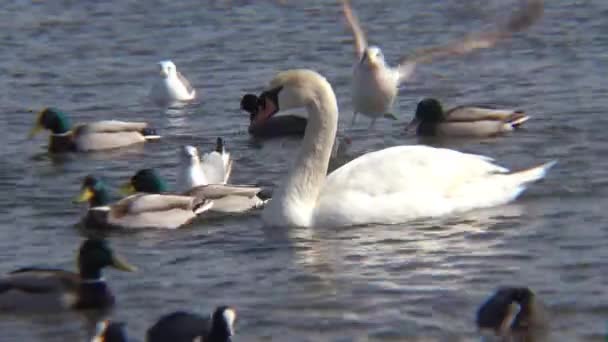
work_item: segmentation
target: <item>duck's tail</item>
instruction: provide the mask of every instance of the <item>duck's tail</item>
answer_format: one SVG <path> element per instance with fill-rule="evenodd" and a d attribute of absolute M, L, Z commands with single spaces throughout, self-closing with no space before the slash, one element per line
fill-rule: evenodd
<path fill-rule="evenodd" d="M 148 127 L 144 128 L 139 132 L 144 136 L 144 138 L 147 140 L 154 140 L 162 138 L 160 137 L 162 136 L 158 135 L 156 129 Z"/>
<path fill-rule="evenodd" d="M 531 118 L 522 111 L 515 111 L 511 116 L 508 121 L 508 124 L 513 128 L 518 128 L 524 123 L 530 119 Z"/>

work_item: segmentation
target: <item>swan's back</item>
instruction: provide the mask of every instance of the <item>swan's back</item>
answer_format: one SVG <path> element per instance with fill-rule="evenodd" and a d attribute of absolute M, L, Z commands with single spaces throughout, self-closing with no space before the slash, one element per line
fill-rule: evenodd
<path fill-rule="evenodd" d="M 377 223 L 397 223 L 420 217 L 430 217 L 443 215 L 451 212 L 469 210 L 473 208 L 486 207 L 505 203 L 515 198 L 523 189 L 524 183 L 537 179 L 530 176 L 517 178 L 515 174 L 505 174 L 508 170 L 492 163 L 490 158 L 478 155 L 462 153 L 457 151 L 425 146 L 398 146 L 366 154 L 344 165 L 329 175 L 319 197 L 315 211 L 315 225 L 335 225 Z"/>

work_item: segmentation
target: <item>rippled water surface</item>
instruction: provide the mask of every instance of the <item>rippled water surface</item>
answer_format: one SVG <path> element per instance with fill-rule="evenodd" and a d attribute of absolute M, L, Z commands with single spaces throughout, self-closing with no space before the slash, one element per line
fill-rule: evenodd
<path fill-rule="evenodd" d="M 373 132 L 366 132 L 368 122 L 361 117 L 353 133 L 353 155 L 388 146 L 417 143 L 416 138 L 402 132 L 420 98 L 433 95 L 452 105 L 475 102 L 494 103 L 526 109 L 533 117 L 524 130 L 494 140 L 451 142 L 446 147 L 489 155 L 515 170 L 553 159 L 560 160 L 545 181 L 534 185 L 519 199 L 510 205 L 437 220 L 390 226 L 374 226 L 343 229 L 264 229 L 258 214 L 201 222 L 177 231 L 148 231 L 110 236 L 112 245 L 141 269 L 137 275 L 108 270 L 105 274 L 119 300 L 113 318 L 128 322 L 128 333 L 142 341 L 145 330 L 162 314 L 179 308 L 206 313 L 218 304 L 227 303 L 238 307 L 237 341 L 381 341 L 457 341 L 478 339 L 473 320 L 477 305 L 500 284 L 530 285 L 551 309 L 554 341 L 602 341 L 608 314 L 608 223 L 605 200 L 608 190 L 607 93 L 608 1 L 547 1 L 544 18 L 532 29 L 493 49 L 420 67 L 411 81 L 404 85 L 395 108 L 399 123 L 381 119 Z M 218 135 L 224 137 L 235 160 L 233 182 L 275 185 L 287 169 L 298 144 L 297 138 L 255 142 L 246 135 L 248 117 L 239 110 L 240 97 L 247 91 L 259 92 L 277 70 L 299 67 L 313 68 L 329 78 L 339 98 L 342 131 L 350 121 L 351 38 L 333 0 L 294 1 L 285 7 L 270 1 L 232 1 L 232 7 L 221 1 L 6 1 L 0 14 L 1 126 L 0 212 L 5 219 L 1 221 L 0 271 L 33 264 L 71 268 L 82 235 L 74 226 L 84 211 L 71 202 L 84 175 L 94 172 L 115 187 L 141 167 L 156 167 L 174 185 L 180 144 L 194 144 L 208 151 Z M 372 1 L 353 1 L 373 43 L 381 46 L 392 65 L 407 51 L 446 41 L 490 24 L 511 10 L 516 1 L 449 0 L 445 1 Z M 118 152 L 50 158 L 45 152 L 46 138 L 25 139 L 35 117 L 26 110 L 52 105 L 70 113 L 73 122 L 110 118 L 149 121 L 166 137 L 160 142 Z M 0 320 L 1 341 L 85 341 L 80 316 L 24 317 L 5 315 Z M 159 110 L 145 99 L 157 71 L 156 61 L 171 58 L 199 91 L 201 101 L 180 110 Z"/>

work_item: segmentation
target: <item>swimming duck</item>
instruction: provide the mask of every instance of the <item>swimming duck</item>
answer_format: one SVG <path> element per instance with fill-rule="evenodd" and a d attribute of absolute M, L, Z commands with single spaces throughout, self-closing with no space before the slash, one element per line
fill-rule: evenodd
<path fill-rule="evenodd" d="M 147 123 L 143 122 L 130 122 L 110 120 L 77 125 L 72 127 L 67 115 L 63 112 L 54 108 L 45 108 L 37 114 L 36 124 L 32 129 L 29 136 L 31 140 L 37 133 L 44 129 L 50 130 L 51 132 L 48 150 L 53 153 L 83 151 L 81 152 L 112 149 L 145 142 L 145 141 L 160 138 L 154 129 L 149 127 Z"/>
<path fill-rule="evenodd" d="M 342 0 L 344 17 L 353 36 L 355 55 L 355 63 L 353 69 L 353 77 L 352 98 L 354 110 L 351 125 L 354 124 L 358 113 L 365 115 L 371 119 L 369 127 L 373 126 L 376 120 L 381 117 L 396 119 L 395 115 L 390 113 L 399 90 L 399 86 L 410 78 L 418 64 L 429 62 L 438 58 L 470 53 L 476 50 L 493 47 L 500 41 L 510 37 L 516 32 L 526 29 L 541 17 L 543 12 L 543 0 L 528 0 L 525 7 L 510 17 L 508 21 L 493 31 L 487 31 L 468 35 L 460 39 L 442 46 L 428 48 L 417 52 L 411 56 L 402 58 L 396 67 L 392 67 L 387 64 L 381 49 L 376 46 L 369 46 L 363 30 L 350 5 L 350 0 Z"/>
<path fill-rule="evenodd" d="M 245 94 L 241 101 L 241 108 L 250 114 L 250 123 L 248 131 L 251 135 L 257 138 L 272 138 L 284 136 L 303 136 L 307 122 L 307 117 L 303 115 L 299 115 L 283 113 L 278 112 L 268 116 L 258 115 L 260 111 L 260 106 L 264 104 L 258 101 L 258 96 L 251 94 Z"/>
<path fill-rule="evenodd" d="M 190 83 L 177 69 L 175 64 L 171 60 L 166 60 L 158 63 L 160 67 L 160 79 L 156 80 L 150 92 L 150 96 L 155 103 L 161 106 L 171 105 L 178 102 L 192 101 L 196 96 L 196 90 L 192 87 Z"/>
<path fill-rule="evenodd" d="M 201 157 L 196 147 L 188 145 L 184 146 L 180 151 L 180 169 L 178 182 L 180 190 L 188 190 L 198 186 L 213 184 L 226 184 L 232 172 L 232 161 L 230 158 L 230 153 L 226 152 L 225 145 L 223 139 L 217 138 L 215 150 L 209 153 L 206 153 Z"/>
<path fill-rule="evenodd" d="M 192 196 L 204 200 L 209 200 L 213 202 L 213 206 L 210 209 L 211 212 L 222 213 L 242 213 L 263 206 L 267 199 L 262 199 L 260 193 L 262 189 L 258 187 L 242 185 L 209 184 L 195 187 L 180 194 L 183 196 Z M 124 193 L 133 193 L 138 192 L 142 193 L 159 194 L 167 193 L 167 188 L 166 184 L 160 175 L 153 169 L 143 169 L 138 171 L 131 177 L 130 182 L 123 187 Z"/>
<path fill-rule="evenodd" d="M 97 323 L 95 336 L 92 338 L 91 342 L 128 342 L 130 341 L 125 330 L 125 323 L 121 322 L 114 322 L 107 320 Z"/>
<path fill-rule="evenodd" d="M 406 128 L 407 130 L 413 127 L 417 127 L 417 134 L 423 136 L 479 137 L 484 137 L 493 136 L 512 131 L 520 126 L 530 118 L 523 111 L 515 110 L 496 109 L 478 106 L 459 106 L 444 112 L 441 103 L 436 99 L 430 97 L 419 102 L 416 110 L 415 117 Z"/>
<path fill-rule="evenodd" d="M 146 338 L 146 342 L 190 342 L 194 341 L 209 342 L 229 342 L 234 334 L 234 325 L 236 318 L 236 309 L 226 306 L 221 306 L 216 308 L 210 317 L 205 317 L 192 313 L 180 311 L 169 314 L 162 317 L 147 331 Z"/>
<path fill-rule="evenodd" d="M 175 229 L 187 224 L 212 207 L 213 202 L 204 199 L 188 196 L 149 194 L 135 194 L 110 204 L 110 197 L 105 183 L 95 176 L 89 175 L 84 180 L 81 189 L 81 193 L 75 202 L 89 202 L 89 209 L 84 220 L 86 227 L 129 229 L 146 228 Z"/>
<path fill-rule="evenodd" d="M 538 336 L 544 334 L 548 328 L 547 313 L 544 305 L 530 289 L 526 287 L 501 287 L 489 298 L 481 305 L 477 312 L 476 319 L 476 323 L 479 329 L 483 331 L 489 331 L 498 336 Z M 524 339 L 527 341 L 534 339 Z"/>
<path fill-rule="evenodd" d="M 323 76 L 312 70 L 296 69 L 278 73 L 270 83 L 270 89 L 262 99 L 267 116 L 280 108 L 286 109 L 306 107 L 309 112 L 309 123 L 294 164 L 264 209 L 262 219 L 268 226 L 283 227 L 297 226 L 306 227 L 336 227 L 369 224 L 389 224 L 406 222 L 413 219 L 436 217 L 475 209 L 502 205 L 516 199 L 530 184 L 543 178 L 556 162 L 551 162 L 518 172 L 514 172 L 493 163 L 489 157 L 459 152 L 454 150 L 419 145 L 411 146 L 396 146 L 365 154 L 343 165 L 327 175 L 328 165 L 336 135 L 339 111 L 336 97 L 331 85 Z"/>
<path fill-rule="evenodd" d="M 0 280 L 0 308 L 4 311 L 11 311 L 24 310 L 31 311 L 67 309 L 104 309 L 112 306 L 115 300 L 102 274 L 102 269 L 109 266 L 122 271 L 132 272 L 137 269 L 115 254 L 104 239 L 89 238 L 82 243 L 78 255 L 78 273 L 59 269 L 30 267 L 18 269 L 9 273 Z"/>

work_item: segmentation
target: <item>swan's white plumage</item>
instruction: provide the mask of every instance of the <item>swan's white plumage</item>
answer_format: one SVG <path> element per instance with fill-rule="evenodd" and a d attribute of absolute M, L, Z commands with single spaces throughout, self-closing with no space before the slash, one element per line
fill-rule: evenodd
<path fill-rule="evenodd" d="M 507 169 L 492 163 L 492 158 L 445 149 L 425 146 L 398 146 L 366 154 L 344 165 L 326 177 L 326 173 L 337 128 L 338 110 L 334 92 L 327 80 L 312 70 L 291 70 L 278 74 L 270 84 L 272 88 L 280 89 L 277 105 L 269 107 L 288 109 L 305 106 L 309 113 L 309 121 L 296 162 L 264 211 L 262 217 L 266 224 L 273 226 L 341 226 L 374 223 L 397 223 L 424 217 L 434 217 L 467 210 L 504 204 L 516 198 L 530 182 L 543 178 L 553 162 L 520 172 L 512 173 Z"/>
<path fill-rule="evenodd" d="M 196 96 L 196 90 L 192 87 L 190 83 L 177 69 L 175 64 L 172 61 L 168 60 L 159 62 L 160 70 L 160 76 L 154 83 L 150 92 L 150 96 L 154 102 L 160 105 L 170 105 L 182 101 L 192 101 Z"/>

